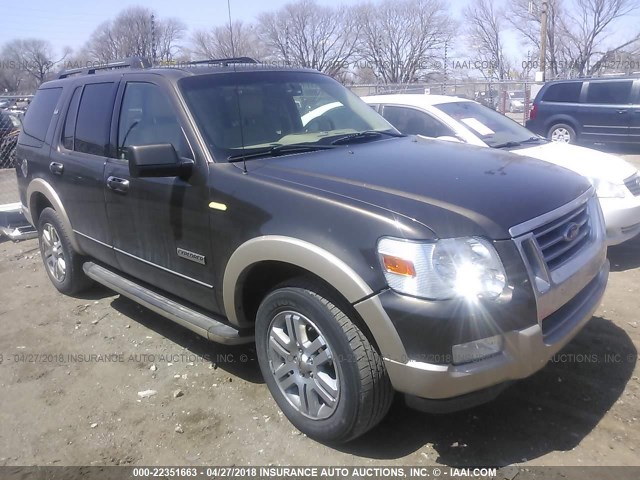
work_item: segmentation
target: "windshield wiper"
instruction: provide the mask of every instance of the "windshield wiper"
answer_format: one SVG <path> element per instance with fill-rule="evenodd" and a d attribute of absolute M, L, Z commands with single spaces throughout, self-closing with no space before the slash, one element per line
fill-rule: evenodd
<path fill-rule="evenodd" d="M 541 137 L 535 136 L 534 136 L 525 140 L 520 142 L 520 143 L 524 144 L 528 143 L 532 143 L 547 142 L 547 140 Z"/>
<path fill-rule="evenodd" d="M 334 148 L 334 145 L 310 144 L 293 144 L 289 145 L 277 145 L 261 150 L 244 153 L 235 154 L 228 157 L 228 161 L 231 163 L 243 161 L 262 157 L 277 156 L 287 154 L 309 152 L 313 151 L 330 149 Z"/>
<path fill-rule="evenodd" d="M 493 144 L 492 148 L 497 148 L 499 149 L 504 148 L 517 147 L 522 145 L 522 143 L 520 142 L 512 141 L 508 141 L 500 144 L 494 145 Z"/>
<path fill-rule="evenodd" d="M 492 146 L 492 148 L 508 148 L 521 146 L 525 144 L 538 143 L 546 140 L 540 137 L 534 136 L 527 139 L 519 141 L 510 141 L 495 145 Z"/>
<path fill-rule="evenodd" d="M 338 145 L 348 143 L 353 140 L 371 138 L 376 138 L 384 135 L 394 137 L 404 137 L 407 135 L 388 131 L 384 131 L 368 130 L 346 135 L 339 138 L 331 142 L 332 145 Z"/>

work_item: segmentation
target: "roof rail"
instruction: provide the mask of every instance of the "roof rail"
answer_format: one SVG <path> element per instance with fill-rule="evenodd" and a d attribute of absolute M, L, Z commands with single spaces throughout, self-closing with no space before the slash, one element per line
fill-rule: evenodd
<path fill-rule="evenodd" d="M 149 68 L 152 66 L 150 61 L 146 58 L 142 57 L 130 57 L 103 64 L 99 64 L 94 66 L 90 66 L 65 70 L 59 74 L 58 79 L 63 79 L 72 75 L 81 74 L 89 75 L 95 73 L 100 70 L 106 70 L 122 68 L 135 68 L 140 69 Z"/>
<path fill-rule="evenodd" d="M 202 64 L 217 65 L 227 66 L 230 64 L 257 64 L 258 62 L 254 59 L 250 57 L 245 56 L 241 57 L 233 57 L 227 58 L 213 59 L 194 61 L 184 62 L 186 63 L 179 62 L 180 65 L 198 65 Z"/>

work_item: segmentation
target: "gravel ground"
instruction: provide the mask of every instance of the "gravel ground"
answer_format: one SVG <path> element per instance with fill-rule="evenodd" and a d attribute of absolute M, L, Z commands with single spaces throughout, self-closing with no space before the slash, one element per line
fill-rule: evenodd
<path fill-rule="evenodd" d="M 640 383 L 637 351 L 639 346 L 640 238 L 609 250 L 612 272 L 603 303 L 585 329 L 541 372 L 512 386 L 494 402 L 471 410 L 437 417 L 408 410 L 398 397 L 385 421 L 373 431 L 347 446 L 321 445 L 298 433 L 278 411 L 262 380 L 252 347 L 223 347 L 207 341 L 118 295 L 98 286 L 77 299 L 58 294 L 46 277 L 35 239 L 16 244 L 0 239 L 0 465 L 312 465 L 509 465 L 640 465 Z M 141 399 L 140 392 L 155 390 L 155 395 Z M 623 153 L 633 162 L 640 157 L 629 151 Z"/>

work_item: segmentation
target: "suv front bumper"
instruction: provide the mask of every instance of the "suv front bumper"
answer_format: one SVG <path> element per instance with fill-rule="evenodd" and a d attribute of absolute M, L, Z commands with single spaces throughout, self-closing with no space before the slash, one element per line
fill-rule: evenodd
<path fill-rule="evenodd" d="M 599 304 L 607 284 L 609 265 L 607 261 L 596 278 L 580 292 L 577 296 L 558 311 L 542 321 L 555 321 L 558 325 L 551 339 L 544 335 L 543 328 L 537 324 L 523 330 L 504 333 L 504 348 L 500 354 L 474 363 L 459 365 L 443 365 L 412 361 L 402 363 L 389 359 L 385 360 L 386 367 L 395 389 L 406 394 L 429 399 L 446 399 L 456 397 L 514 380 L 525 378 L 543 368 L 548 361 L 576 335 L 592 316 Z"/>

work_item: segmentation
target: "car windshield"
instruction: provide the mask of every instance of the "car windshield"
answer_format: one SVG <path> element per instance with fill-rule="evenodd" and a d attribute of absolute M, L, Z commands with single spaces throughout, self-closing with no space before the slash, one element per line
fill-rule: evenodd
<path fill-rule="evenodd" d="M 535 137 L 533 133 L 507 117 L 489 108 L 474 102 L 454 102 L 436 105 L 437 108 L 455 119 L 476 135 L 490 147 L 500 147 L 506 144 L 514 144 L 531 141 Z"/>
<path fill-rule="evenodd" d="M 232 73 L 198 75 L 181 79 L 179 86 L 200 130 L 204 136 L 214 157 L 218 159 L 231 159 L 247 155 L 272 154 L 301 151 L 296 145 L 310 150 L 330 147 L 340 143 L 374 141 L 389 135 L 400 135 L 391 125 L 355 95 L 330 77 L 311 72 L 278 72 L 256 71 L 240 75 Z M 344 137 L 345 142 L 337 142 Z"/>

